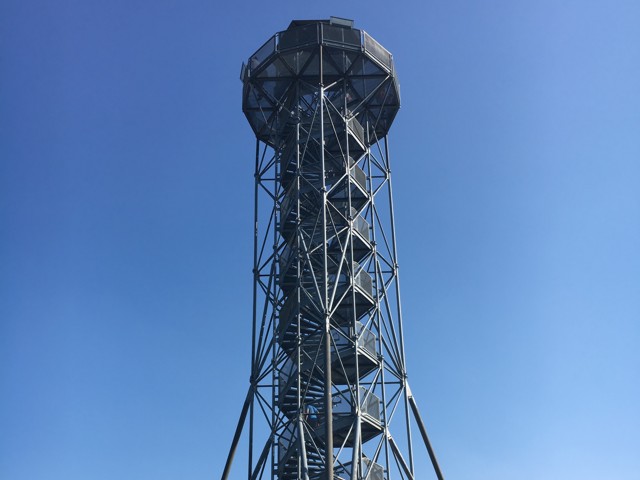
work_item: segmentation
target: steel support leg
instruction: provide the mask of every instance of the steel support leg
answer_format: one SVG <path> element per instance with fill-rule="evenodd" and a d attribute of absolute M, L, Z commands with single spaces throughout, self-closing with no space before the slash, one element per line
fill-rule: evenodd
<path fill-rule="evenodd" d="M 436 474 L 439 480 L 445 480 L 439 466 L 435 453 L 432 447 L 427 434 L 426 428 L 419 412 L 417 405 L 413 396 L 408 386 L 407 385 L 408 393 L 409 403 L 415 419 L 417 423 L 429 455 Z"/>
<path fill-rule="evenodd" d="M 249 390 L 243 406 L 236 430 L 233 439 L 227 459 L 224 471 L 221 480 L 227 480 L 237 447 L 244 425 L 253 394 L 253 387 L 251 386 Z"/>

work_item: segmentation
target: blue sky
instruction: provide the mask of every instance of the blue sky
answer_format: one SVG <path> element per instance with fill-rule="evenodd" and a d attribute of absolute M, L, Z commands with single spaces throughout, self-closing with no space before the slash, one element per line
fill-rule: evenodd
<path fill-rule="evenodd" d="M 393 52 L 401 84 L 403 105 L 390 134 L 403 305 L 410 382 L 424 416 L 446 478 L 463 480 L 640 479 L 640 14 L 638 1 L 324 1 L 315 6 L 301 2 L 93 1 L 3 1 L 0 10 L 0 478 L 11 480 L 206 479 L 219 477 L 248 383 L 251 307 L 253 137 L 240 109 L 239 65 L 271 35 L 296 18 L 349 17 Z M 425 452 L 417 445 L 419 479 L 432 478 Z M 234 478 L 241 479 L 244 467 L 238 463 Z"/>

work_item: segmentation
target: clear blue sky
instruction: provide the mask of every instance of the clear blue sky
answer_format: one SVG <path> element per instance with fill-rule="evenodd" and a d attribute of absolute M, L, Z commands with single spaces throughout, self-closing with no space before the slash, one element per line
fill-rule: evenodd
<path fill-rule="evenodd" d="M 426 419 L 440 461 L 448 480 L 640 480 L 640 3 L 636 1 L 322 1 L 315 7 L 308 2 L 123 1 L 3 1 L 0 5 L 0 478 L 4 480 L 218 479 L 248 384 L 251 302 L 253 137 L 240 109 L 240 63 L 293 18 L 349 17 L 393 52 L 400 77 L 403 104 L 391 135 L 401 279 L 410 382 Z M 424 450 L 418 444 L 420 480 L 432 479 Z"/>

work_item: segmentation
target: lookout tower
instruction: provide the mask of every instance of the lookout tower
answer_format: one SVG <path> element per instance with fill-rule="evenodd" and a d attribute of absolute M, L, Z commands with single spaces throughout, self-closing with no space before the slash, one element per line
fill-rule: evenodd
<path fill-rule="evenodd" d="M 287 29 L 274 35 L 242 64 L 243 110 L 256 137 L 253 327 L 251 381 L 222 479 L 227 479 L 239 440 L 248 420 L 248 479 L 292 480 L 381 480 L 416 479 L 410 420 L 412 413 L 431 459 L 437 478 L 442 476 L 407 381 L 400 300 L 388 142 L 387 134 L 400 107 L 400 93 L 392 55 L 367 33 L 354 27 L 351 21 L 333 17 L 328 20 L 292 21 Z"/>

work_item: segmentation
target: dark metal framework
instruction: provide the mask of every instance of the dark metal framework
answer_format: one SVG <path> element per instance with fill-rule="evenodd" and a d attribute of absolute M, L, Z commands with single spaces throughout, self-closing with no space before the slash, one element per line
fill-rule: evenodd
<path fill-rule="evenodd" d="M 387 132 L 400 106 L 398 85 L 391 54 L 365 32 L 354 28 L 351 21 L 333 18 L 319 21 L 293 21 L 288 29 L 271 37 L 242 67 L 243 109 L 256 135 L 253 341 L 250 385 L 222 478 L 227 478 L 243 428 L 248 417 L 248 478 L 289 480 L 342 479 L 385 480 L 415 478 L 409 413 L 414 414 L 438 478 L 442 476 L 407 381 L 405 361 Z"/>

